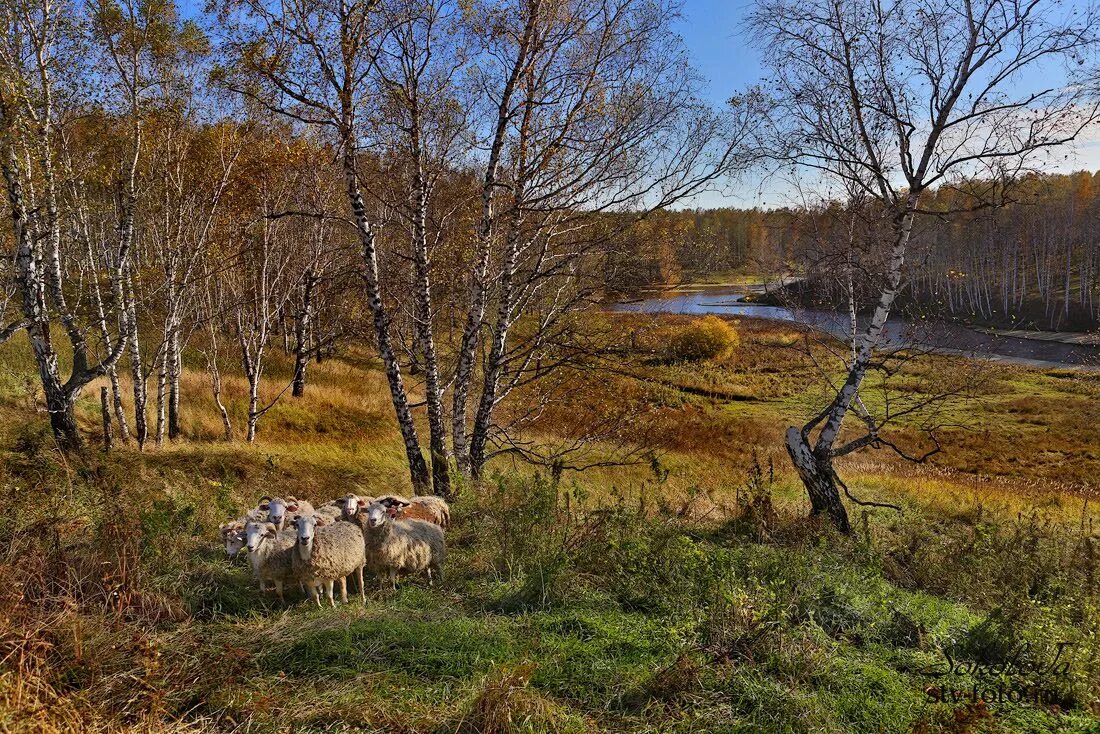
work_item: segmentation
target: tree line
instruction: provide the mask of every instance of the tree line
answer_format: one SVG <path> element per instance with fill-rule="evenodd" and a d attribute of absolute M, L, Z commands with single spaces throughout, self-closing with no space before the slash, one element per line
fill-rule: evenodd
<path fill-rule="evenodd" d="M 957 186 L 938 188 L 926 196 L 915 222 L 913 255 L 906 264 L 900 301 L 925 312 L 996 324 L 1024 324 L 1047 329 L 1091 329 L 1100 324 L 1100 173 L 1081 171 L 1070 174 L 1034 173 L 1021 177 L 996 205 L 970 207 L 971 195 Z M 842 264 L 847 255 L 846 223 L 851 213 L 842 201 L 833 200 L 776 209 L 702 209 L 659 212 L 625 231 L 620 239 L 611 286 L 622 289 L 673 284 L 712 274 L 739 270 L 764 276 L 795 272 L 807 276 L 812 287 L 796 294 L 799 299 L 819 307 L 844 306 L 847 297 Z M 874 288 L 871 277 L 877 270 L 868 244 L 863 250 L 857 285 L 864 291 Z"/>

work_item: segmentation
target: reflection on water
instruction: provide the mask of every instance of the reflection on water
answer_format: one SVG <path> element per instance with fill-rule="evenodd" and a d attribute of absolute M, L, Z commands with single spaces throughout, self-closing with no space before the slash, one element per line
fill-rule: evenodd
<path fill-rule="evenodd" d="M 932 321 L 910 322 L 891 317 L 884 331 L 884 344 L 891 348 L 908 348 L 915 347 L 976 358 L 1045 367 L 1070 366 L 1100 367 L 1100 348 L 1086 346 L 988 335 L 959 324 Z M 701 286 L 655 293 L 636 301 L 612 304 L 610 310 L 652 313 L 698 314 L 716 314 L 802 323 L 841 338 L 846 337 L 851 329 L 847 314 L 841 312 L 756 305 L 741 302 L 748 289 L 728 286 Z"/>

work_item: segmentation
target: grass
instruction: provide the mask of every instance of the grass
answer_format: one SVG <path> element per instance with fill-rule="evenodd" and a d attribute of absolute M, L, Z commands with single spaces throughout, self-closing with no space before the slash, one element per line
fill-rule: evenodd
<path fill-rule="evenodd" d="M 306 397 L 283 402 L 263 418 L 256 446 L 223 442 L 203 374 L 189 370 L 183 383 L 186 440 L 139 454 L 131 447 L 64 457 L 51 444 L 18 342 L 0 348 L 0 479 L 8 495 L 0 556 L 6 582 L 0 593 L 0 730 L 21 731 L 794 732 L 1088 732 L 1100 727 L 1100 615 L 1094 503 L 1100 440 L 1089 419 L 1100 407 L 1100 384 L 1091 376 L 997 366 L 972 387 L 945 437 L 945 452 L 916 467 L 874 451 L 850 457 L 840 468 L 855 493 L 900 504 L 905 512 L 853 511 L 854 538 L 841 538 L 806 517 L 807 503 L 784 461 L 780 429 L 807 416 L 818 398 L 812 363 L 795 347 L 801 336 L 787 326 L 742 322 L 738 348 L 711 361 L 668 362 L 661 351 L 686 319 L 614 316 L 616 373 L 570 375 L 568 398 L 527 428 L 529 436 L 550 445 L 619 410 L 623 421 L 610 438 L 643 443 L 652 452 L 644 463 L 565 473 L 559 482 L 498 459 L 484 484 L 467 487 L 454 507 L 446 581 L 440 589 L 406 582 L 395 595 L 371 588 L 367 603 L 318 610 L 297 597 L 285 608 L 256 590 L 244 564 L 227 561 L 216 540 L 216 526 L 264 494 L 284 492 L 323 500 L 359 487 L 365 493 L 407 489 L 406 469 L 379 371 L 370 360 L 354 354 L 313 367 Z M 1042 703 L 977 703 L 964 692 L 999 684 L 1049 690 Z M 911 394 L 962 366 L 951 359 L 919 360 L 898 376 Z M 229 374 L 226 387 L 235 421 L 243 420 L 243 382 Z M 94 436 L 97 389 L 80 404 L 83 426 Z M 1044 671 L 1065 641 L 1071 644 L 1068 672 Z M 276 354 L 269 395 L 290 371 Z M 948 654 L 963 668 L 937 678 Z M 592 450 L 613 455 L 615 443 L 606 436 Z M 901 424 L 898 439 L 916 439 L 915 425 Z M 960 700 L 934 701 L 937 687 Z"/>

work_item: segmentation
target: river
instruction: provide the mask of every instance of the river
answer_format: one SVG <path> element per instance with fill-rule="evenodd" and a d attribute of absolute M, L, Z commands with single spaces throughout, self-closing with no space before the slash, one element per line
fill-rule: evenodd
<path fill-rule="evenodd" d="M 1100 347 L 991 335 L 979 332 L 962 324 L 939 321 L 913 322 L 891 317 L 885 329 L 885 343 L 888 348 L 902 349 L 915 347 L 946 354 L 953 354 L 970 358 L 1045 368 L 1067 368 L 1100 370 Z M 747 286 L 686 286 L 681 288 L 643 293 L 639 300 L 613 304 L 609 308 L 614 311 L 686 314 L 714 314 L 800 323 L 845 339 L 851 326 L 846 313 L 808 309 L 797 309 L 744 303 L 742 299 L 754 288 Z"/>

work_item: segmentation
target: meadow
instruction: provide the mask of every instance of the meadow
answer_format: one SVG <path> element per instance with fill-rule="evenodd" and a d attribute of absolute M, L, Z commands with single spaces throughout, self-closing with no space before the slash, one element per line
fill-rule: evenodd
<path fill-rule="evenodd" d="M 971 364 L 952 357 L 920 357 L 893 378 L 911 394 L 977 373 L 944 409 L 943 451 L 922 464 L 907 463 L 883 449 L 854 454 L 839 466 L 854 495 L 901 505 L 902 512 L 849 506 L 856 534 L 843 538 L 807 516 L 808 504 L 781 448 L 782 431 L 810 415 L 825 393 L 799 332 L 787 325 L 745 321 L 737 325 L 740 345 L 718 358 L 688 363 L 665 358 L 664 349 L 689 322 L 682 317 L 600 316 L 609 343 L 597 363 L 564 376 L 564 398 L 524 429 L 527 440 L 549 448 L 569 445 L 595 425 L 606 427 L 583 453 L 588 464 L 628 456 L 630 463 L 556 472 L 503 454 L 482 483 L 462 485 L 453 509 L 446 582 L 440 588 L 409 580 L 395 594 L 372 589 L 367 603 L 318 610 L 296 595 L 286 607 L 257 591 L 245 563 L 226 560 L 216 527 L 269 493 L 324 500 L 347 493 L 408 492 L 407 470 L 379 366 L 366 349 L 350 349 L 313 367 L 304 398 L 285 398 L 263 418 L 255 446 L 220 441 L 221 427 L 198 356 L 187 355 L 182 440 L 143 452 L 122 444 L 106 457 L 97 444 L 98 382 L 79 406 L 89 444 L 82 454 L 60 454 L 47 429 L 26 344 L 18 338 L 0 348 L 0 475 L 6 498 L 0 557 L 0 728 L 6 731 L 491 732 L 1006 732 L 1097 731 L 1100 726 L 1100 619 L 1095 498 L 1100 476 L 1100 374 Z M 244 380 L 225 376 L 236 424 L 243 424 Z M 279 390 L 291 366 L 280 352 L 270 368 L 269 395 Z M 919 440 L 919 420 L 898 425 L 898 440 Z"/>

